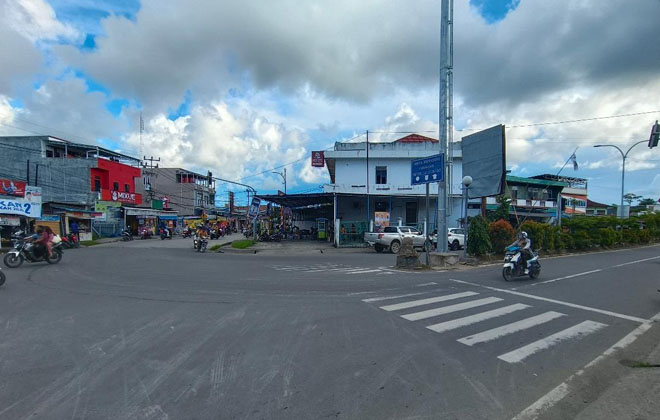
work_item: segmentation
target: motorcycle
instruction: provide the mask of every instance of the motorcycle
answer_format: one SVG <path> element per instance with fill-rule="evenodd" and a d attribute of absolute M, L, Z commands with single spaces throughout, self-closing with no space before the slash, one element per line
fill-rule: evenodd
<path fill-rule="evenodd" d="M 506 248 L 502 275 L 506 282 L 511 281 L 515 277 L 523 276 L 528 274 L 531 279 L 536 279 L 540 275 L 541 267 L 539 260 L 538 253 L 532 251 L 533 257 L 526 262 L 528 273 L 526 273 L 522 263 L 522 249 L 517 246 L 510 246 Z"/>
<path fill-rule="evenodd" d="M 161 240 L 168 239 L 172 239 L 172 235 L 170 230 L 168 229 L 160 228 L 160 236 Z"/>
<path fill-rule="evenodd" d="M 127 228 L 122 231 L 122 241 L 131 241 L 134 239 L 130 229 Z"/>
<path fill-rule="evenodd" d="M 183 238 L 188 238 L 192 237 L 193 234 L 193 230 L 189 228 L 187 228 L 183 230 Z"/>
<path fill-rule="evenodd" d="M 29 262 L 36 262 L 45 261 L 50 264 L 56 264 L 61 261 L 63 253 L 63 248 L 61 243 L 53 244 L 51 257 L 44 246 L 37 246 L 33 243 L 23 238 L 13 240 L 13 249 L 8 252 L 4 258 L 4 264 L 10 268 L 16 268 L 22 265 L 25 259 Z"/>
<path fill-rule="evenodd" d="M 149 229 L 145 228 L 144 228 L 140 234 L 140 239 L 150 239 L 152 235 L 151 231 Z"/>
<path fill-rule="evenodd" d="M 79 242 L 75 234 L 72 233 L 61 237 L 62 243 L 63 248 L 68 249 L 75 248 L 79 248 L 80 246 Z"/>
<path fill-rule="evenodd" d="M 205 252 L 208 244 L 208 239 L 203 237 L 195 237 L 193 241 L 193 245 L 194 249 L 195 250 L 199 252 Z"/>

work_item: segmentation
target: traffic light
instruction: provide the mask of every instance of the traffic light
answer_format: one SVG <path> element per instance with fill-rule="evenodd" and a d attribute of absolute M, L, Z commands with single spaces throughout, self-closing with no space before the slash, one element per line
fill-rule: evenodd
<path fill-rule="evenodd" d="M 656 123 L 652 126 L 652 128 L 649 140 L 648 147 L 651 148 L 658 146 L 658 145 L 660 138 L 660 125 L 656 119 Z"/>

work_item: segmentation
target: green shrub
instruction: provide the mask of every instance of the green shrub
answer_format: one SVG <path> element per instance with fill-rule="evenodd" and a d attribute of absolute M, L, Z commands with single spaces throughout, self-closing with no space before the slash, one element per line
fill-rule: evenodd
<path fill-rule="evenodd" d="M 600 228 L 598 232 L 599 232 L 599 245 L 605 247 L 611 247 L 617 243 L 618 236 L 616 231 L 610 227 L 606 228 Z"/>
<path fill-rule="evenodd" d="M 592 241 L 589 235 L 586 231 L 582 230 L 577 232 L 572 235 L 575 249 L 582 250 L 590 248 L 592 245 Z"/>
<path fill-rule="evenodd" d="M 253 240 L 237 240 L 232 242 L 232 247 L 238 249 L 245 249 L 251 246 L 257 242 Z"/>
<path fill-rule="evenodd" d="M 510 223 L 505 220 L 502 219 L 492 222 L 488 226 L 488 234 L 492 246 L 492 250 L 497 253 L 503 253 L 505 248 L 513 242 L 515 238 L 515 232 Z"/>
<path fill-rule="evenodd" d="M 549 230 L 549 225 L 544 224 L 531 221 L 526 221 L 520 226 L 520 230 L 527 232 L 528 236 L 532 242 L 532 248 L 536 250 L 546 249 L 546 236 Z"/>
<path fill-rule="evenodd" d="M 480 215 L 469 219 L 468 243 L 467 248 L 467 252 L 471 254 L 471 255 L 480 256 L 486 255 L 491 249 L 491 244 L 487 230 L 486 222 Z"/>
<path fill-rule="evenodd" d="M 640 241 L 639 230 L 635 229 L 624 229 L 623 232 L 623 242 L 631 244 L 638 244 Z"/>
<path fill-rule="evenodd" d="M 640 230 L 638 234 L 639 242 L 643 244 L 645 244 L 649 243 L 651 239 L 651 235 L 648 229 L 643 229 L 645 230 Z"/>

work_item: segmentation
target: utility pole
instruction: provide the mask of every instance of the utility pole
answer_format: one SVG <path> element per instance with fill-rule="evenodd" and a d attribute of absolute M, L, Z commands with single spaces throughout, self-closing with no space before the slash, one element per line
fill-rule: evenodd
<path fill-rule="evenodd" d="M 283 174 L 282 172 L 279 172 L 273 171 L 274 174 L 277 174 L 281 176 L 283 180 L 284 188 L 284 193 L 286 196 L 287 192 L 287 174 L 286 176 L 287 171 L 285 167 L 283 170 Z"/>
<path fill-rule="evenodd" d="M 448 205 L 447 190 L 448 179 L 447 172 L 447 152 L 449 133 L 452 128 L 450 123 L 452 118 L 452 103 L 450 86 L 451 70 L 451 54 L 453 51 L 451 33 L 450 24 L 453 28 L 451 12 L 453 12 L 453 0 L 441 0 L 440 59 L 439 108 L 439 139 L 440 153 L 445 156 L 445 175 L 442 180 L 438 184 L 438 214 L 437 221 L 438 240 L 437 251 L 443 253 L 447 252 L 447 209 Z"/>
<path fill-rule="evenodd" d="M 145 162 L 144 161 L 143 167 L 146 168 L 147 168 L 147 164 L 150 169 L 157 168 L 158 168 L 158 164 L 156 163 L 154 167 L 154 162 L 160 162 L 160 157 L 159 157 L 156 159 L 154 159 L 152 155 L 150 158 L 146 158 L 146 156 L 143 156 L 143 160 L 145 161 L 149 161 L 149 163 Z"/>
<path fill-rule="evenodd" d="M 366 134 L 366 202 L 367 220 L 366 229 L 370 230 L 370 210 L 369 187 L 369 132 L 367 129 Z"/>

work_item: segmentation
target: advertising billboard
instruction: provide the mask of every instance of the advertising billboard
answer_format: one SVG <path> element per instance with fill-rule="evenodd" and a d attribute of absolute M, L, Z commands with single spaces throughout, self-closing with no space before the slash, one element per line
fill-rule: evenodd
<path fill-rule="evenodd" d="M 476 198 L 500 195 L 504 190 L 506 167 L 505 125 L 498 125 L 462 138 L 462 168 L 463 176 L 471 176 L 473 180 L 468 192 L 470 198 Z"/>
<path fill-rule="evenodd" d="M 0 195 L 9 196 L 23 197 L 25 194 L 26 183 L 22 181 L 12 180 L 8 179 L 0 178 Z"/>
<path fill-rule="evenodd" d="M 312 163 L 312 167 L 324 167 L 324 151 L 312 151 L 312 160 L 311 158 Z"/>

